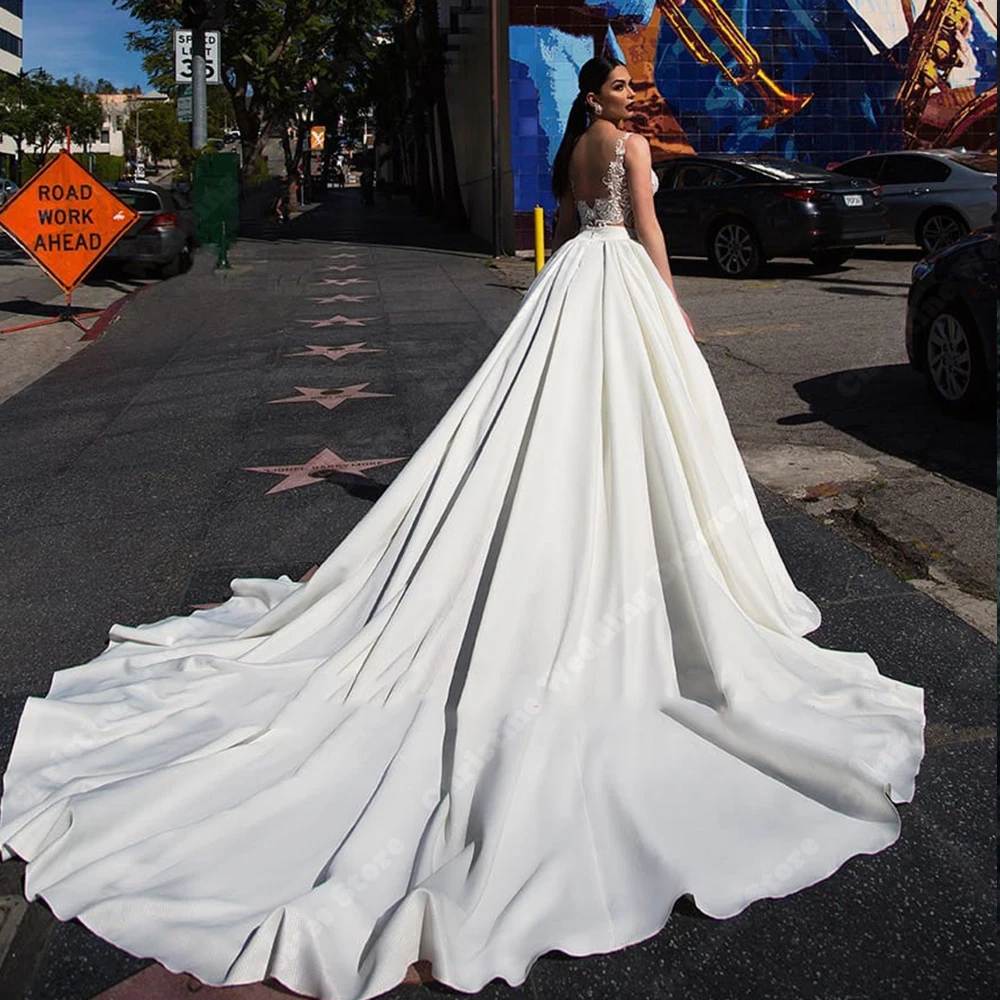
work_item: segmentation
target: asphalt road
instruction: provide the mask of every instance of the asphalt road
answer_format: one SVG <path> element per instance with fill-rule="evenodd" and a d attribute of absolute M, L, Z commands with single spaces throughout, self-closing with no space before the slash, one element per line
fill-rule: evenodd
<path fill-rule="evenodd" d="M 286 227 L 264 225 L 233 248 L 231 271 L 213 271 L 211 256 L 203 253 L 190 274 L 145 288 L 102 338 L 0 405 L 0 764 L 8 754 L 26 694 L 44 694 L 54 669 L 80 662 L 103 649 L 110 622 L 143 623 L 226 598 L 234 576 L 300 576 L 325 557 L 365 513 L 400 465 L 378 466 L 367 481 L 348 474 L 272 495 L 256 467 L 303 463 L 327 446 L 352 461 L 412 454 L 475 371 L 517 309 L 518 297 L 475 249 L 391 204 L 359 212 L 356 193 L 348 190 Z M 827 500 L 793 504 L 761 489 L 767 522 L 795 581 L 821 605 L 824 624 L 809 638 L 832 648 L 868 650 L 885 673 L 925 688 L 929 749 L 897 844 L 879 855 L 854 858 L 829 880 L 786 899 L 760 902 L 729 921 L 712 921 L 681 905 L 661 933 L 629 950 L 576 960 L 549 952 L 521 988 L 495 981 L 479 994 L 485 1000 L 575 1000 L 579 997 L 660 1000 L 937 999 L 987 996 L 995 970 L 995 644 L 893 573 L 804 512 L 840 496 L 830 478 L 859 461 L 912 472 L 911 490 L 928 469 L 875 444 L 873 425 L 894 419 L 885 388 L 864 398 L 857 422 L 807 386 L 874 366 L 894 368 L 900 381 L 887 383 L 909 406 L 898 427 L 923 415 L 925 435 L 948 434 L 901 365 L 901 341 L 892 332 L 907 261 L 889 262 L 889 277 L 863 272 L 866 283 L 896 281 L 875 332 L 838 332 L 870 321 L 871 310 L 838 319 L 832 305 L 849 299 L 821 289 L 860 278 L 852 268 L 819 279 L 802 271 L 736 286 L 706 277 L 697 264 L 678 266 L 680 293 L 698 328 L 738 436 L 760 478 L 795 466 L 775 458 L 775 448 L 805 449 L 829 488 Z M 43 903 L 22 900 L 23 865 L 11 860 L 0 871 L 0 996 L 33 1000 L 143 1000 L 200 991 L 199 985 L 114 948 L 73 921 L 55 921 Z M 306 382 L 316 388 L 367 383 L 387 397 L 342 406 L 269 406 Z M 378 353 L 302 357 L 307 344 L 339 346 L 369 340 Z M 415 983 L 386 994 L 394 1000 L 428 999 L 449 992 Z M 255 1000 L 278 993 L 250 986 L 225 995 Z M 941 474 L 947 489 L 975 485 Z"/>

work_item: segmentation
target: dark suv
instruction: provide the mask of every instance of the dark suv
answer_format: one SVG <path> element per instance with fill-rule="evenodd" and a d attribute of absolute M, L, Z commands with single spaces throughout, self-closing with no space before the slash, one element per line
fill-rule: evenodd
<path fill-rule="evenodd" d="M 927 378 L 929 386 L 944 407 L 951 410 L 971 412 L 991 412 L 995 403 L 997 280 L 998 256 L 997 231 L 994 225 L 978 231 L 958 242 L 924 259 L 913 267 L 906 319 L 906 348 L 911 364 Z"/>
<path fill-rule="evenodd" d="M 136 182 L 119 182 L 106 185 L 113 194 L 140 214 L 139 219 L 111 249 L 105 259 L 110 262 L 131 263 L 157 270 L 161 278 L 173 277 L 188 270 L 191 266 L 197 242 L 197 222 L 190 195 L 182 191 L 140 181 Z"/>

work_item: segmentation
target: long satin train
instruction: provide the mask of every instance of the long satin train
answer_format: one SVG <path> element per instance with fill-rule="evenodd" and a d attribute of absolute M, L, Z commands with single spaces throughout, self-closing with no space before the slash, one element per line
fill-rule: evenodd
<path fill-rule="evenodd" d="M 108 650 L 86 665 L 56 672 L 47 698 L 28 700 L 19 726 L 0 808 L 1 852 L 27 859 L 26 892 L 128 951 L 217 985 L 277 979 L 295 992 L 341 1000 L 372 997 L 397 985 L 411 962 L 429 959 L 436 979 L 470 992 L 497 976 L 520 984 L 536 957 L 554 948 L 578 955 L 612 950 L 656 934 L 683 893 L 708 915 L 727 918 L 761 897 L 786 895 L 827 877 L 852 855 L 881 851 L 900 834 L 895 802 L 910 800 L 923 751 L 922 690 L 880 675 L 869 655 L 820 648 L 802 637 L 819 625 L 819 610 L 793 585 L 765 526 L 707 365 L 646 252 L 621 228 L 586 230 L 555 253 L 486 361 L 381 498 L 308 582 L 239 579 L 222 607 L 139 627 L 114 626 Z"/>

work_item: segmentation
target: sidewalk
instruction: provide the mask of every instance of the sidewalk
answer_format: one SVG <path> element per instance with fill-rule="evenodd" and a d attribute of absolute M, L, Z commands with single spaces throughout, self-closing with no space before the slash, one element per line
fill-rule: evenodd
<path fill-rule="evenodd" d="M 25 696 L 45 694 L 53 670 L 99 653 L 112 622 L 147 622 L 227 598 L 229 581 L 236 576 L 300 576 L 327 556 L 399 471 L 401 462 L 270 495 L 277 478 L 247 471 L 249 467 L 303 465 L 326 447 L 349 461 L 411 455 L 483 360 L 521 301 L 492 271 L 478 246 L 414 215 L 402 199 L 364 211 L 350 188 L 284 226 L 264 221 L 230 249 L 231 271 L 214 271 L 214 255 L 201 253 L 188 276 L 147 287 L 98 341 L 0 405 L 0 632 L 5 683 L 0 696 L 0 767 L 5 765 Z M 854 858 L 829 880 L 784 900 L 759 902 L 729 921 L 713 921 L 682 905 L 659 935 L 620 953 L 576 959 L 547 954 L 519 989 L 496 981 L 478 995 L 489 1000 L 574 1000 L 578 997 L 677 1000 L 865 1000 L 981 997 L 991 993 L 995 907 L 995 647 L 965 623 L 778 498 L 761 490 L 762 508 L 795 580 L 821 606 L 824 622 L 811 638 L 823 645 L 870 651 L 884 673 L 925 686 L 929 744 L 914 805 L 904 806 L 902 839 L 879 856 Z M 76 922 L 55 922 L 42 902 L 23 905 L 21 864 L 0 864 L 0 996 L 14 1000 L 153 1000 L 197 994 L 207 1000 L 278 1000 L 282 992 L 265 986 L 214 990 L 114 949 Z M 385 996 L 398 1000 L 441 996 L 411 969 L 410 982 Z M 389 396 L 330 405 L 335 390 L 359 386 Z M 320 349 L 362 345 L 380 353 L 346 352 L 335 362 Z M 300 394 L 306 405 L 269 405 Z"/>

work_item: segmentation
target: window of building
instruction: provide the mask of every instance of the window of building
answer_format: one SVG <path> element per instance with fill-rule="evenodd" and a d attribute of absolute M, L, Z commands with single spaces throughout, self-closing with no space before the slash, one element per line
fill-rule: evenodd
<path fill-rule="evenodd" d="M 5 9 L 17 17 L 23 19 L 23 0 L 0 0 L 0 8 Z"/>
<path fill-rule="evenodd" d="M 110 143 L 110 133 L 109 129 L 102 129 L 100 133 L 100 142 L 104 144 Z"/>
<path fill-rule="evenodd" d="M 0 28 L 0 49 L 20 58 L 22 57 L 22 40 L 10 32 Z"/>

